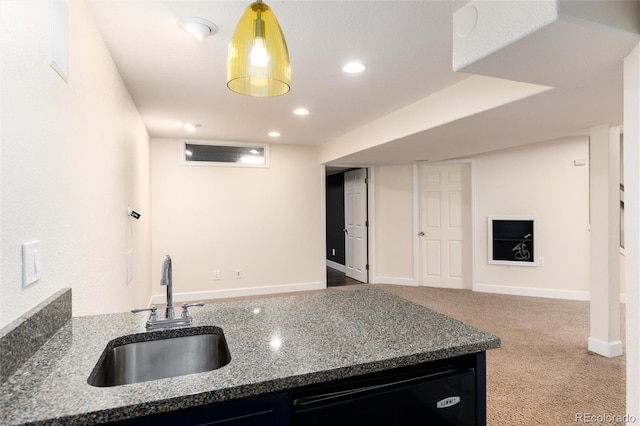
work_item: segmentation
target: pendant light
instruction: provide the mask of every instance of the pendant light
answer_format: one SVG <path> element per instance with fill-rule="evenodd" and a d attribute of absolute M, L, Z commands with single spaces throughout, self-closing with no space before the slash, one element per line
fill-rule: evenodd
<path fill-rule="evenodd" d="M 289 57 L 286 42 L 276 18 L 269 6 L 259 0 L 248 6 L 237 25 L 229 46 L 227 65 L 227 85 L 232 91 L 249 96 L 258 97 L 269 97 L 282 95 L 290 91 L 290 68 Z"/>

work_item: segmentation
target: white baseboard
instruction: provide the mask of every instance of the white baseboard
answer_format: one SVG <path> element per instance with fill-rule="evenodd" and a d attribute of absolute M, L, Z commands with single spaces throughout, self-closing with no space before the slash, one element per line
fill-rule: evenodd
<path fill-rule="evenodd" d="M 376 276 L 372 283 L 377 284 L 389 284 L 398 285 L 413 286 L 417 286 L 416 281 L 412 278 L 389 277 L 383 276 Z"/>
<path fill-rule="evenodd" d="M 499 294 L 536 297 L 584 301 L 590 301 L 590 291 L 578 291 L 554 289 L 546 289 L 526 287 L 507 286 L 486 284 L 476 284 L 472 291 Z M 626 293 L 620 293 L 620 303 L 626 303 Z"/>
<path fill-rule="evenodd" d="M 611 342 L 608 342 L 590 337 L 588 339 L 588 350 L 590 351 L 609 358 L 620 356 L 623 354 L 623 343 L 619 340 Z"/>
<path fill-rule="evenodd" d="M 590 292 L 586 291 L 580 291 L 553 289 L 547 289 L 526 287 L 522 287 L 498 285 L 485 284 L 477 283 L 473 289 L 474 291 L 499 294 L 547 298 L 586 301 L 590 301 Z"/>
<path fill-rule="evenodd" d="M 250 296 L 274 294 L 303 291 L 325 289 L 327 283 L 319 282 L 311 282 L 307 283 L 303 283 L 276 285 L 230 289 L 221 289 L 195 292 L 173 293 L 173 302 L 191 302 L 203 300 L 227 298 L 233 297 Z M 157 294 L 152 296 L 149 305 L 166 303 L 166 294 Z"/>
<path fill-rule="evenodd" d="M 331 268 L 339 271 L 344 273 L 345 271 L 346 273 L 346 266 L 333 261 L 327 259 L 326 261 L 326 265 Z"/>

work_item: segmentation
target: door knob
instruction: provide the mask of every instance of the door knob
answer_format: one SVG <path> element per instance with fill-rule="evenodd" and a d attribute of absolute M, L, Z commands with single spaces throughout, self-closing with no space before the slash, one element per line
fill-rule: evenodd
<path fill-rule="evenodd" d="M 425 235 L 425 233 L 421 231 L 422 232 L 417 233 L 419 234 L 417 235 L 421 237 Z"/>
<path fill-rule="evenodd" d="M 343 230 L 344 233 L 348 235 L 348 231 L 345 227 Z"/>

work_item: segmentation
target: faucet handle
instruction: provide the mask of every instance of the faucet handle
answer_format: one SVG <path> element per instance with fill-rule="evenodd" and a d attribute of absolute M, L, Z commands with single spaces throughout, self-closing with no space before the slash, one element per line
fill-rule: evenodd
<path fill-rule="evenodd" d="M 190 307 L 200 307 L 204 306 L 204 303 L 202 302 L 198 302 L 196 303 L 190 303 L 192 304 L 183 303 L 182 308 L 182 315 L 183 317 L 187 317 L 190 316 L 188 309 Z"/>
<path fill-rule="evenodd" d="M 146 330 L 150 330 L 153 325 L 157 323 L 157 309 L 156 305 L 152 305 L 150 308 L 144 308 L 136 309 L 132 310 L 132 313 L 144 312 L 145 311 L 150 311 L 151 313 L 147 321 L 146 322 Z"/>
<path fill-rule="evenodd" d="M 149 308 L 144 308 L 134 309 L 130 312 L 135 313 L 137 313 L 146 311 L 150 311 L 151 313 L 151 317 L 155 317 L 156 315 L 157 309 L 156 305 L 153 305 Z"/>
<path fill-rule="evenodd" d="M 149 308 L 144 308 L 134 309 L 130 312 L 135 313 L 147 311 L 151 311 L 153 313 L 157 311 L 157 307 L 154 305 L 153 305 Z"/>
<path fill-rule="evenodd" d="M 199 302 L 195 303 L 190 303 L 192 304 L 183 303 L 182 307 L 183 309 L 187 309 L 190 307 L 194 307 L 198 306 L 200 307 L 204 306 L 204 303 L 202 302 Z"/>

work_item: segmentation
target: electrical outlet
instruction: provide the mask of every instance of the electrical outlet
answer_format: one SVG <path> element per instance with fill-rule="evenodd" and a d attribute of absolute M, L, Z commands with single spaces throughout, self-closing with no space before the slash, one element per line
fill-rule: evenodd
<path fill-rule="evenodd" d="M 235 273 L 235 278 L 237 279 L 241 279 L 242 277 L 242 275 L 241 270 L 236 270 Z"/>
<path fill-rule="evenodd" d="M 221 274 L 219 270 L 215 270 L 213 273 L 213 279 L 216 280 L 220 280 L 221 278 Z"/>

